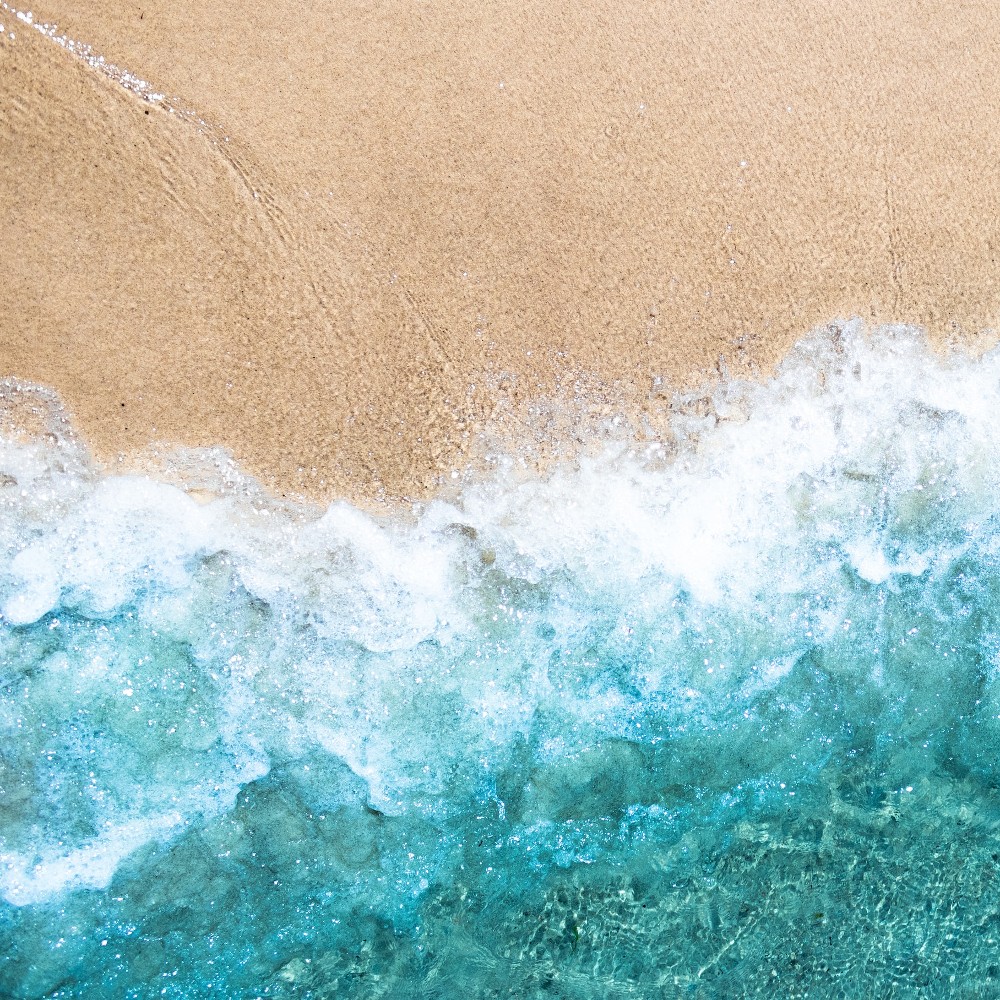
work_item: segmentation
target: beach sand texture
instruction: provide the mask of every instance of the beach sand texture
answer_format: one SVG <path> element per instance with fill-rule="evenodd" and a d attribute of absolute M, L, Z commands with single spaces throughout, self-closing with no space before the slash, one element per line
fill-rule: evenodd
<path fill-rule="evenodd" d="M 973 338 L 997 325 L 1000 221 L 1000 9 L 991 4 L 897 0 L 492 4 L 389 2 L 198 4 L 160 0 L 116 5 L 48 0 L 31 13 L 143 79 L 169 100 L 148 102 L 6 11 L 0 11 L 0 236 L 5 253 L 0 295 L 0 373 L 53 386 L 97 455 L 111 462 L 157 441 L 188 446 L 222 445 L 272 489 L 356 500 L 425 494 L 468 458 L 479 429 L 530 398 L 569 396 L 578 377 L 628 415 L 663 403 L 649 396 L 656 377 L 680 389 L 718 371 L 765 373 L 810 328 L 841 316 L 925 325 L 939 341 Z"/>

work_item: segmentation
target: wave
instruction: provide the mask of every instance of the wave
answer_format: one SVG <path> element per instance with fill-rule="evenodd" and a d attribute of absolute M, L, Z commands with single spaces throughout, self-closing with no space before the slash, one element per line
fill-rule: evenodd
<path fill-rule="evenodd" d="M 524 996 L 725 995 L 735 988 L 867 991 L 880 976 L 925 989 L 947 976 L 981 984 L 996 975 L 986 944 L 997 824 L 1000 487 L 1000 356 L 935 355 L 917 331 L 841 325 L 805 339 L 767 383 L 730 382 L 675 402 L 670 434 L 659 440 L 619 439 L 538 475 L 525 472 L 515 454 L 496 455 L 492 474 L 466 474 L 455 494 L 382 518 L 338 502 L 321 512 L 275 505 L 240 480 L 207 504 L 166 483 L 100 472 L 44 394 L 12 383 L 7 388 L 49 408 L 47 435 L 0 438 L 0 896 L 0 990 L 15 996 L 172 995 L 424 995 Z M 981 943 L 949 944 L 975 927 Z"/>

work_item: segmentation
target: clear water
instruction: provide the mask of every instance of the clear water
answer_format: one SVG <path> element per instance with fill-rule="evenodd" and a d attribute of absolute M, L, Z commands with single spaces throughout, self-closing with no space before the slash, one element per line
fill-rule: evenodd
<path fill-rule="evenodd" d="M 936 359 L 906 330 L 870 341 L 850 327 L 806 341 L 767 386 L 723 385 L 708 404 L 679 406 L 672 446 L 618 444 L 539 479 L 510 463 L 404 519 L 380 521 L 340 503 L 318 517 L 270 508 L 238 491 L 201 507 L 173 486 L 101 475 L 58 426 L 44 443 L 0 442 L 0 997 L 25 998 L 481 997 L 1000 996 L 1000 357 Z"/>

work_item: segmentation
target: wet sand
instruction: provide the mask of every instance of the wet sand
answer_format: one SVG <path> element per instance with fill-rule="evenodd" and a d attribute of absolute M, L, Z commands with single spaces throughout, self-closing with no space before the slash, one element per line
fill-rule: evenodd
<path fill-rule="evenodd" d="M 32 14 L 143 79 L 169 99 L 151 102 L 0 9 L 0 224 L 5 274 L 0 286 L 0 372 L 53 386 L 97 455 L 130 468 L 153 442 L 192 447 L 222 445 L 274 490 L 357 500 L 422 495 L 468 461 L 482 427 L 502 428 L 516 445 L 530 399 L 574 397 L 636 417 L 663 407 L 666 390 L 699 384 L 723 371 L 764 376 L 796 340 L 817 325 L 844 317 L 925 325 L 938 342 L 992 344 L 1000 306 L 1000 130 L 1000 11 L 990 5 L 848 0 L 838 3 L 450 4 L 423 2 L 210 5 L 153 0 L 98 9 L 77 0 L 50 0 Z"/>

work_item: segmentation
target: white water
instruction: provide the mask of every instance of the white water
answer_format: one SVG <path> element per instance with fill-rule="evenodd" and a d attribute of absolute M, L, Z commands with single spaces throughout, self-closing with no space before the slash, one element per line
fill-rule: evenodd
<path fill-rule="evenodd" d="M 340 903 L 400 916 L 470 876 L 466 852 L 486 828 L 520 875 L 631 860 L 635 839 L 658 844 L 693 809 L 701 830 L 726 830 L 728 809 L 804 801 L 831 773 L 851 777 L 853 764 L 832 765 L 843 727 L 879 726 L 881 746 L 921 739 L 884 755 L 878 781 L 898 797 L 930 785 L 935 740 L 976 707 L 979 747 L 997 736 L 992 583 L 1000 508 L 1000 355 L 936 357 L 913 331 L 882 331 L 870 341 L 856 325 L 806 340 L 766 385 L 720 385 L 708 417 L 677 417 L 672 442 L 620 441 L 538 479 L 516 474 L 509 456 L 488 479 L 468 475 L 455 499 L 419 505 L 408 516 L 381 520 L 338 502 L 320 515 L 274 508 L 239 487 L 202 506 L 177 488 L 141 478 L 102 476 L 56 418 L 48 441 L 0 441 L 0 634 L 3 665 L 0 843 L 0 896 L 21 910 L 127 884 L 158 851 L 184 850 L 193 836 L 242 858 L 252 844 L 289 845 L 274 871 L 321 871 L 301 891 L 337 884 Z M 300 824 L 346 816 L 331 832 L 303 835 Z"/>

